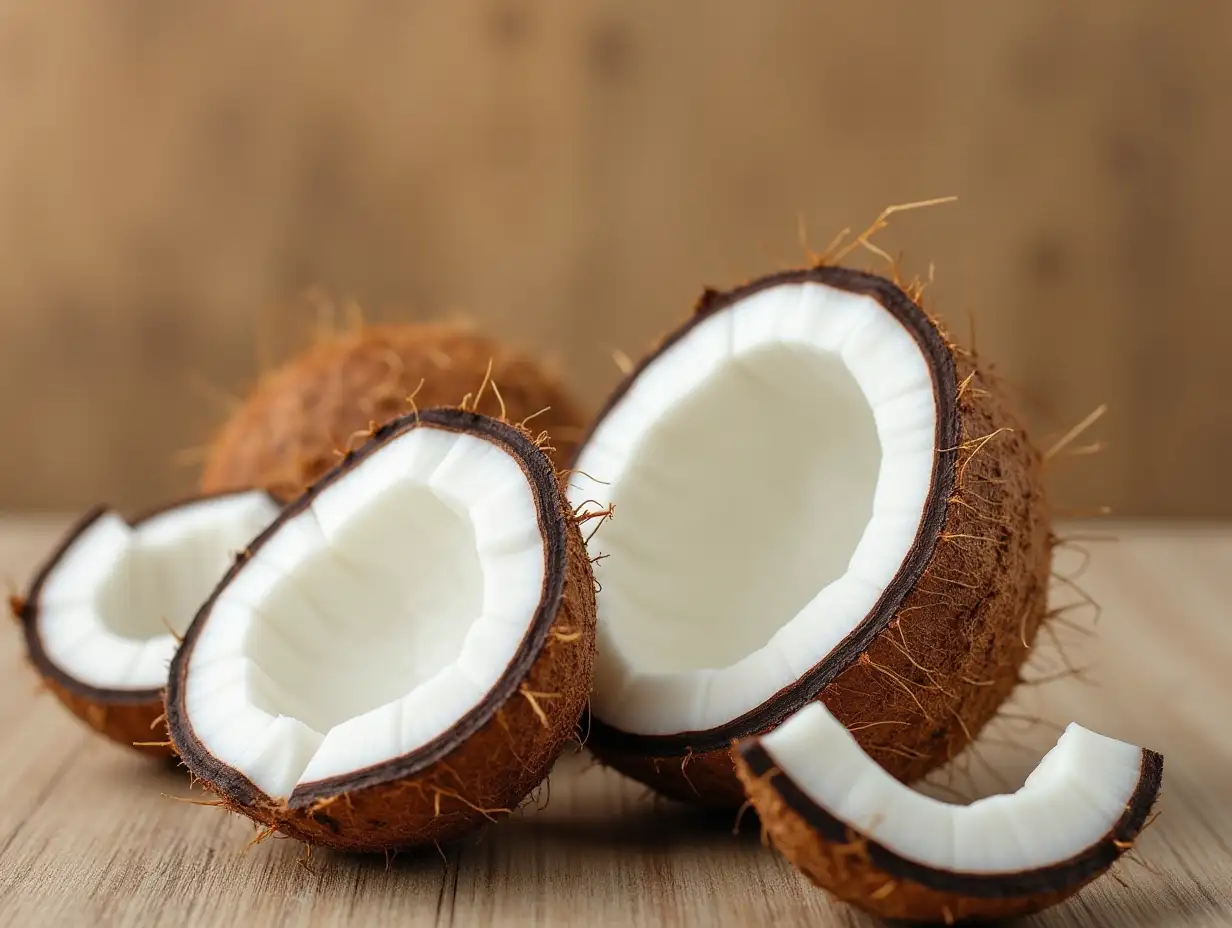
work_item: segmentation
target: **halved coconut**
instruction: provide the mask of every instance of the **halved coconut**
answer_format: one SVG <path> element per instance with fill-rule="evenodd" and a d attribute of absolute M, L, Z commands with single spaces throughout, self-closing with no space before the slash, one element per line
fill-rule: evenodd
<path fill-rule="evenodd" d="M 995 383 L 896 284 L 871 274 L 837 267 L 819 267 L 768 276 L 725 294 L 706 292 L 695 313 L 623 382 L 584 441 L 571 482 L 571 498 L 615 506 L 614 519 L 598 534 L 597 546 L 612 556 L 599 568 L 599 649 L 589 746 L 606 762 L 673 796 L 734 808 L 744 800 L 728 754 L 731 742 L 771 729 L 803 705 L 820 698 L 896 777 L 911 780 L 956 754 L 992 715 L 1011 689 L 1045 611 L 1050 559 L 1049 520 L 1041 488 L 1040 458 L 1002 401 Z"/>
<path fill-rule="evenodd" d="M 966 806 L 945 803 L 916 792 L 894 780 L 863 751 L 845 728 L 820 704 L 812 704 L 767 735 L 742 742 L 736 748 L 737 771 L 775 846 L 816 884 L 880 917 L 930 922 L 1001 918 L 1033 912 L 1066 898 L 1107 870 L 1133 843 L 1145 825 L 1161 788 L 1163 760 L 1159 754 L 1070 725 L 1016 793 L 985 798 Z"/>
<path fill-rule="evenodd" d="M 206 597 L 249 541 L 274 519 L 279 507 L 264 491 L 250 491 L 197 498 L 158 511 L 130 524 L 105 506 L 94 510 L 77 523 L 35 577 L 27 597 L 17 603 L 31 661 L 47 686 L 71 711 L 101 733 L 123 744 L 161 741 L 160 733 L 150 731 L 161 714 L 169 664 L 182 634 Z"/>
<path fill-rule="evenodd" d="M 582 415 L 555 374 L 533 357 L 499 341 L 454 324 L 393 324 L 367 327 L 326 338 L 263 377 L 215 437 L 203 470 L 201 488 L 207 492 L 250 487 L 267 487 L 281 499 L 290 500 L 337 463 L 337 449 L 348 449 L 360 432 L 412 411 L 407 398 L 413 394 L 418 408 L 456 405 L 471 393 L 471 409 L 516 422 L 533 417 L 533 429 L 548 431 L 553 455 L 560 462 L 570 461 L 583 425 Z"/>
<path fill-rule="evenodd" d="M 392 421 L 293 504 L 249 548 L 195 618 L 172 667 L 167 702 L 170 735 L 187 768 L 231 809 L 301 840 L 352 850 L 378 850 L 448 839 L 515 807 L 541 780 L 574 730 L 589 693 L 594 653 L 594 585 L 583 542 L 550 461 L 518 428 L 457 409 L 436 409 Z"/>

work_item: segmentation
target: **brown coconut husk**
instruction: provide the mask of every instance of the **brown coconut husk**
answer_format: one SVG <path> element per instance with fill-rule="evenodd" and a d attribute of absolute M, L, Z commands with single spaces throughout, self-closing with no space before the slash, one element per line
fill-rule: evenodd
<path fill-rule="evenodd" d="M 126 701 L 112 692 L 101 691 L 97 696 L 87 696 L 69 689 L 59 682 L 44 677 L 43 683 L 71 712 L 95 731 L 118 744 L 134 748 L 152 757 L 171 758 L 175 756 L 171 742 L 165 739 L 165 731 L 161 724 L 164 718 L 163 693 L 161 689 L 139 692 Z"/>
<path fill-rule="evenodd" d="M 200 483 L 203 492 L 264 487 L 283 500 L 292 499 L 337 464 L 342 453 L 359 444 L 373 428 L 416 409 L 457 405 L 471 394 L 474 411 L 530 424 L 550 435 L 550 454 L 560 462 L 571 459 L 584 419 L 557 376 L 527 354 L 457 324 L 437 323 L 368 326 L 324 337 L 300 355 L 265 375 L 224 425 L 208 451 Z M 487 377 L 488 385 L 482 396 L 475 397 Z"/>
<path fill-rule="evenodd" d="M 208 603 L 189 630 L 172 666 L 167 698 L 167 720 L 172 739 L 192 777 L 218 795 L 221 807 L 253 819 L 268 829 L 314 844 L 350 851 L 379 851 L 450 840 L 510 813 L 541 783 L 566 744 L 576 737 L 578 721 L 588 701 L 593 675 L 595 640 L 595 584 L 578 523 L 586 518 L 569 508 L 560 478 L 525 430 L 463 410 L 441 408 L 402 417 L 378 429 L 367 445 L 352 453 L 294 504 L 249 550 L 254 552 L 282 521 L 308 505 L 322 488 L 340 477 L 383 442 L 420 424 L 478 435 L 503 446 L 520 461 L 535 494 L 548 560 L 543 599 L 519 650 L 502 680 L 450 730 L 410 754 L 343 776 L 300 786 L 288 800 L 271 799 L 241 774 L 214 758 L 196 736 L 184 707 L 186 673 L 196 638 L 209 616 Z"/>
<path fill-rule="evenodd" d="M 780 852 L 817 885 L 868 912 L 887 919 L 950 924 L 970 920 L 991 920 L 1031 914 L 1064 900 L 1107 871 L 1128 850 L 1152 820 L 1151 811 L 1161 788 L 1163 760 L 1159 754 L 1143 749 L 1139 782 L 1121 817 L 1102 838 L 1067 860 L 1030 870 L 979 874 L 940 870 L 906 859 L 846 824 L 815 803 L 787 776 L 775 766 L 769 754 L 754 740 L 742 743 L 735 753 L 737 773 L 761 819 L 763 832 Z"/>
<path fill-rule="evenodd" d="M 1002 387 L 971 351 L 954 342 L 941 323 L 894 281 L 866 272 L 821 264 L 756 280 L 727 293 L 705 292 L 692 318 L 635 369 L 609 400 L 609 410 L 646 365 L 699 321 L 762 288 L 776 284 L 814 281 L 872 296 L 897 315 L 914 336 L 932 365 L 939 410 L 937 453 L 929 502 L 914 546 L 895 579 L 865 622 L 821 664 L 767 703 L 717 729 L 661 736 L 642 736 L 612 728 L 595 717 L 588 746 L 602 761 L 674 798 L 734 809 L 746 800 L 728 748 L 735 741 L 769 731 L 810 700 L 819 699 L 854 734 L 861 746 L 899 780 L 914 781 L 957 755 L 980 731 L 1013 689 L 1045 614 L 1051 559 L 1050 513 L 1044 495 L 1041 457 L 1007 403 Z"/>

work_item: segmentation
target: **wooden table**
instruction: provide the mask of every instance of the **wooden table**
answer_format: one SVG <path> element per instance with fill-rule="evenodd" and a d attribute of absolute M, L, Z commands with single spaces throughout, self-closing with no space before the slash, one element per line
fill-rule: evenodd
<path fill-rule="evenodd" d="M 445 852 L 405 853 L 392 861 L 317 852 L 304 866 L 302 846 L 274 839 L 245 850 L 254 832 L 246 820 L 176 800 L 193 797 L 182 774 L 92 736 L 36 685 L 15 630 L 0 638 L 0 926 L 143 925 L 246 926 L 588 925 L 868 925 L 876 923 L 814 889 L 773 851 L 760 845 L 756 824 L 733 837 L 731 817 L 717 818 L 648 796 L 641 788 L 575 755 L 564 758 L 534 807 Z M 1042 641 L 1030 673 L 1056 682 L 1021 688 L 1010 716 L 992 725 L 982 740 L 981 762 L 965 757 L 951 777 L 954 786 L 972 793 L 1016 787 L 1055 736 L 1055 728 L 1023 721 L 1030 714 L 1087 727 L 1162 751 L 1167 759 L 1162 814 L 1119 868 L 1073 899 L 1030 924 L 1135 926 L 1232 925 L 1232 530 L 1102 526 L 1071 529 L 1091 555 L 1080 584 L 1105 607 L 1092 637 L 1093 611 L 1078 605 Z M 55 538 L 63 520 L 0 519 L 0 575 L 21 581 Z M 1085 554 L 1071 546 L 1057 564 L 1066 577 L 1082 570 Z M 1079 678 L 1068 674 L 1058 644 L 1072 665 L 1094 665 Z M 1057 582 L 1058 600 L 1076 602 L 1067 582 Z"/>

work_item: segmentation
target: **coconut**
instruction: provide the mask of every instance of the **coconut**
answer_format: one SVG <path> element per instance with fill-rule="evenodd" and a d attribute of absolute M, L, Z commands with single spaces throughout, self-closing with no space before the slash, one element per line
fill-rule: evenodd
<path fill-rule="evenodd" d="M 265 375 L 225 424 L 208 451 L 200 486 L 206 492 L 266 486 L 281 499 L 290 500 L 332 467 L 361 433 L 413 409 L 457 404 L 472 394 L 474 411 L 507 417 L 511 421 L 533 420 L 534 429 L 548 431 L 552 453 L 562 462 L 570 459 L 581 431 L 582 415 L 557 378 L 533 358 L 495 340 L 453 324 L 402 324 L 365 327 L 320 340 L 304 353 Z"/>
<path fill-rule="evenodd" d="M 1161 787 L 1163 760 L 1159 754 L 1094 733 L 1071 723 L 1018 792 L 986 798 L 965 806 L 942 802 L 913 791 L 890 777 L 820 703 L 810 704 L 769 735 L 740 742 L 735 751 L 738 773 L 772 843 L 816 884 L 879 917 L 932 922 L 1004 918 L 1032 913 L 1068 897 L 1110 868 L 1133 844 L 1147 822 Z"/>
<path fill-rule="evenodd" d="M 512 810 L 539 784 L 568 740 L 587 701 L 593 669 L 595 616 L 593 575 L 574 513 L 568 506 L 550 459 L 517 427 L 459 409 L 434 409 L 390 421 L 293 503 L 248 548 L 196 616 L 172 665 L 166 704 L 169 734 L 187 769 L 229 809 L 302 841 L 350 850 L 375 851 L 449 839 Z"/>
<path fill-rule="evenodd" d="M 728 749 L 733 741 L 771 730 L 799 708 L 820 699 L 893 776 L 911 781 L 956 755 L 992 716 L 1013 687 L 1044 614 L 1051 553 L 1049 518 L 1041 486 L 1041 458 L 1008 408 L 997 383 L 895 282 L 839 266 L 776 273 L 726 293 L 705 292 L 692 318 L 665 339 L 619 386 L 581 445 L 571 486 L 572 499 L 615 509 L 595 544 L 611 556 L 598 567 L 599 648 L 589 747 L 609 764 L 671 796 L 734 809 L 744 801 Z"/>
<path fill-rule="evenodd" d="M 97 731 L 122 744 L 166 754 L 168 748 L 152 730 L 161 717 L 168 667 L 181 635 L 206 597 L 231 564 L 236 553 L 276 516 L 279 506 L 263 491 L 250 491 L 195 498 L 166 508 L 130 523 L 105 506 L 97 508 L 78 521 L 36 575 L 26 597 L 14 601 L 15 613 L 23 625 L 29 658 L 45 684 L 72 712 Z"/>

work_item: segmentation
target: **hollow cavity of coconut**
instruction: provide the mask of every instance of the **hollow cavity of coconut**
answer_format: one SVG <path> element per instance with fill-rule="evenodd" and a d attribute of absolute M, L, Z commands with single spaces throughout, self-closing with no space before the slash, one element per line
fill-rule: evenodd
<path fill-rule="evenodd" d="M 820 699 L 895 778 L 914 780 L 955 755 L 981 728 L 1011 691 L 1044 614 L 1051 551 L 1040 459 L 990 379 L 900 287 L 878 276 L 835 266 L 773 274 L 727 293 L 706 292 L 693 315 L 620 385 L 579 450 L 571 497 L 615 508 L 593 545 L 610 555 L 599 568 L 599 648 L 589 746 L 602 760 L 671 796 L 734 809 L 745 800 L 728 751 L 733 741 L 771 730 L 801 706 Z"/>
<path fill-rule="evenodd" d="M 90 512 L 73 527 L 34 578 L 27 596 L 15 604 L 23 628 L 30 661 L 46 685 L 74 714 L 111 740 L 155 754 L 170 754 L 159 726 L 169 664 L 182 634 L 200 606 L 246 544 L 276 516 L 279 506 L 262 491 L 252 491 L 197 498 L 171 506 L 130 524 L 105 506 Z"/>
<path fill-rule="evenodd" d="M 985 798 L 965 806 L 948 804 L 916 792 L 889 777 L 824 707 L 814 702 L 767 736 L 742 741 L 735 750 L 737 771 L 774 845 L 817 885 L 879 917 L 929 923 L 997 919 L 1036 912 L 1071 895 L 1109 869 L 1131 847 L 1146 824 L 1161 787 L 1163 760 L 1159 754 L 1070 725 L 1016 793 Z"/>
<path fill-rule="evenodd" d="M 560 463 L 571 459 L 583 424 L 582 415 L 556 376 L 528 354 L 462 327 L 444 324 L 395 324 L 367 327 L 329 337 L 263 377 L 219 433 L 211 447 L 202 474 L 201 489 L 208 492 L 265 486 L 282 500 L 290 500 L 339 462 L 338 452 L 360 443 L 355 439 L 376 426 L 412 411 L 410 395 L 417 407 L 452 406 L 479 391 L 490 366 L 490 382 L 471 409 L 516 422 L 533 416 L 529 428 L 549 433 L 551 453 Z"/>
<path fill-rule="evenodd" d="M 436 409 L 392 421 L 288 508 L 246 551 L 195 618 L 171 669 L 166 705 L 170 735 L 185 765 L 230 808 L 294 838 L 342 849 L 374 851 L 447 840 L 514 809 L 543 778 L 569 738 L 586 703 L 593 671 L 595 620 L 593 575 L 577 525 L 549 460 L 518 428 L 457 409 Z"/>

